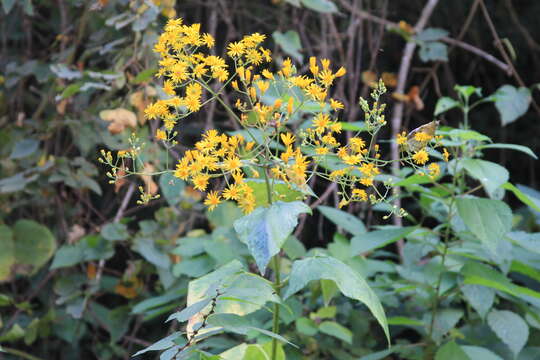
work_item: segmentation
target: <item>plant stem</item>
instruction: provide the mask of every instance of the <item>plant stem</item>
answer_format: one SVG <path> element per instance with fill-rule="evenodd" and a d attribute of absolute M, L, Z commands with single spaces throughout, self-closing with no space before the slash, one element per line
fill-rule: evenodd
<path fill-rule="evenodd" d="M 281 288 L 280 290 L 281 285 L 280 276 L 280 258 L 278 252 L 273 258 L 273 265 L 275 274 L 275 278 L 274 287 L 276 292 L 278 296 L 280 296 Z M 273 321 L 273 325 L 272 332 L 277 334 L 279 331 L 279 326 L 280 326 L 279 322 L 280 308 L 278 303 L 274 303 Z M 272 345 L 271 360 L 275 360 L 277 356 L 277 339 L 272 337 Z"/>

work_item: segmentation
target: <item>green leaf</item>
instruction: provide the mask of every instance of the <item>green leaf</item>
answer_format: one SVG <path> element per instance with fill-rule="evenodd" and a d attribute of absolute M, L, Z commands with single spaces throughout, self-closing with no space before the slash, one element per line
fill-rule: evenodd
<path fill-rule="evenodd" d="M 283 249 L 286 255 L 292 260 L 305 256 L 306 252 L 306 249 L 303 243 L 298 240 L 295 236 L 292 235 L 288 237 L 288 238 L 283 245 Z"/>
<path fill-rule="evenodd" d="M 529 89 L 524 87 L 516 88 L 510 85 L 503 85 L 492 95 L 495 100 L 495 105 L 501 117 L 502 127 L 513 122 L 526 113 L 529 107 L 531 100 L 531 94 Z"/>
<path fill-rule="evenodd" d="M 384 360 L 388 358 L 388 356 L 394 354 L 395 352 L 400 350 L 402 348 L 399 346 L 395 346 L 390 349 L 385 350 L 376 352 L 368 355 L 363 356 L 359 359 L 357 360 Z"/>
<path fill-rule="evenodd" d="M 460 103 L 456 100 L 453 99 L 449 97 L 442 97 L 438 99 L 438 100 L 435 107 L 434 116 L 437 116 L 447 111 L 460 106 Z"/>
<path fill-rule="evenodd" d="M 464 277 L 464 283 L 485 286 L 507 293 L 514 296 L 524 298 L 524 299 L 533 298 L 540 299 L 540 293 L 531 289 L 513 284 L 510 280 L 501 273 L 486 265 L 473 261 L 469 261 L 461 268 L 461 273 Z"/>
<path fill-rule="evenodd" d="M 503 237 L 511 230 L 512 224 L 512 212 L 506 203 L 496 200 L 476 198 L 457 198 L 457 203 L 458 213 L 468 228 L 482 243 L 485 247 L 493 253 L 495 253 L 499 243 Z"/>
<path fill-rule="evenodd" d="M 280 303 L 280 299 L 275 292 L 270 282 L 263 278 L 257 275 L 244 273 L 243 266 L 237 259 L 227 264 L 208 274 L 190 282 L 188 288 L 187 307 L 207 297 L 214 297 L 218 289 L 222 295 L 216 305 L 215 313 L 232 313 L 244 316 L 262 308 L 268 302 Z"/>
<path fill-rule="evenodd" d="M 332 1 L 328 0 L 301 0 L 302 4 L 306 7 L 316 11 L 318 12 L 327 13 L 334 13 L 338 11 L 337 7 L 336 6 Z"/>
<path fill-rule="evenodd" d="M 207 211 L 207 217 L 212 226 L 217 227 L 226 227 L 228 228 L 233 227 L 234 222 L 240 218 L 244 215 L 241 210 L 234 202 L 230 201 L 224 201 L 217 206 L 213 211 Z"/>
<path fill-rule="evenodd" d="M 343 326 L 335 322 L 331 321 L 323 321 L 319 326 L 319 331 L 326 334 L 337 338 L 349 344 L 352 344 L 352 337 L 353 335 L 351 331 Z"/>
<path fill-rule="evenodd" d="M 136 237 L 133 244 L 132 249 L 137 252 L 149 262 L 159 268 L 167 269 L 171 266 L 171 262 L 169 256 L 163 251 L 156 246 L 155 239 L 148 237 Z"/>
<path fill-rule="evenodd" d="M 178 263 L 173 266 L 172 272 L 174 276 L 179 277 L 182 275 L 186 275 L 190 277 L 195 278 L 202 276 L 206 274 L 214 268 L 214 261 L 207 255 L 203 255 L 188 259 L 184 259 Z"/>
<path fill-rule="evenodd" d="M 285 241 L 297 225 L 298 215 L 302 213 L 311 213 L 311 209 L 305 204 L 301 202 L 283 202 L 279 201 L 274 203 L 268 208 L 258 207 L 251 213 L 235 221 L 234 227 L 241 241 L 247 244 L 249 251 L 255 259 L 260 272 L 264 274 L 267 265 L 271 258 L 278 253 Z"/>
<path fill-rule="evenodd" d="M 13 233 L 11 229 L 6 225 L 0 225 L 0 249 L 2 249 L 0 253 L 0 282 L 8 280 L 11 278 L 12 267 L 15 263 L 15 245 L 13 241 Z"/>
<path fill-rule="evenodd" d="M 132 356 L 134 357 L 140 355 L 149 351 L 155 351 L 164 350 L 172 347 L 178 344 L 178 340 L 183 338 L 181 332 L 175 332 L 170 335 L 158 341 L 142 350 L 139 351 Z"/>
<path fill-rule="evenodd" d="M 62 268 L 71 266 L 88 261 L 106 259 L 111 258 L 114 254 L 114 249 L 112 243 L 103 239 L 103 238 L 97 235 L 89 235 L 81 239 L 73 245 L 63 245 L 56 252 L 52 263 L 50 269 Z"/>
<path fill-rule="evenodd" d="M 404 179 L 399 181 L 394 184 L 396 186 L 402 186 L 404 187 L 412 185 L 425 184 L 433 182 L 433 180 L 428 176 L 421 174 L 414 174 Z"/>
<path fill-rule="evenodd" d="M 448 333 L 453 329 L 454 329 L 459 321 L 463 316 L 463 311 L 456 309 L 448 308 L 436 312 L 434 321 L 432 323 L 432 312 L 427 313 L 424 319 L 427 329 L 431 328 L 431 324 L 433 324 L 432 332 L 431 333 L 431 337 L 436 343 L 440 343 L 444 336 Z"/>
<path fill-rule="evenodd" d="M 388 324 L 391 325 L 416 326 L 424 326 L 424 322 L 423 322 L 419 320 L 401 316 L 397 316 L 389 318 L 388 319 Z"/>
<path fill-rule="evenodd" d="M 419 54 L 420 58 L 423 62 L 434 61 L 448 61 L 448 48 L 444 43 L 436 41 L 432 41 L 426 42 L 421 43 L 420 48 Z"/>
<path fill-rule="evenodd" d="M 140 84 L 144 82 L 150 81 L 154 75 L 157 71 L 155 68 L 149 68 L 137 74 L 133 80 L 132 79 L 132 83 L 136 84 Z"/>
<path fill-rule="evenodd" d="M 37 151 L 39 147 L 39 141 L 34 139 L 24 139 L 16 142 L 9 157 L 11 159 L 19 159 L 27 157 L 31 155 Z"/>
<path fill-rule="evenodd" d="M 509 239 L 518 244 L 529 252 L 533 252 L 540 255 L 540 233 L 530 233 L 522 231 L 509 232 L 508 237 Z"/>
<path fill-rule="evenodd" d="M 495 197 L 495 191 L 508 181 L 509 177 L 509 173 L 507 169 L 496 163 L 478 159 L 466 159 L 462 161 L 462 165 L 470 176 L 480 181 L 491 198 Z"/>
<path fill-rule="evenodd" d="M 303 56 L 300 52 L 302 48 L 300 38 L 297 32 L 292 30 L 290 30 L 285 33 L 281 33 L 280 31 L 275 31 L 272 35 L 274 40 L 283 50 L 287 54 L 291 56 L 299 62 L 303 62 Z"/>
<path fill-rule="evenodd" d="M 536 199 L 531 197 L 512 184 L 508 182 L 508 183 L 503 184 L 502 188 L 503 188 L 512 192 L 520 201 L 526 205 L 527 205 L 536 211 L 540 212 L 540 199 Z"/>
<path fill-rule="evenodd" d="M 495 297 L 495 292 L 491 288 L 479 285 L 474 285 L 466 284 L 461 287 L 461 290 L 465 298 L 469 303 L 482 318 L 484 318 L 493 305 Z"/>
<path fill-rule="evenodd" d="M 250 331 L 255 331 L 276 339 L 285 343 L 296 346 L 283 337 L 270 331 L 256 327 L 251 325 L 247 318 L 234 314 L 227 314 L 223 313 L 221 314 L 213 314 L 208 317 L 208 322 L 210 325 L 222 327 L 226 330 L 232 332 L 243 335 L 245 335 Z"/>
<path fill-rule="evenodd" d="M 436 41 L 448 35 L 448 31 L 438 28 L 426 28 L 416 35 L 415 38 L 420 41 Z"/>
<path fill-rule="evenodd" d="M 129 234 L 127 230 L 127 225 L 117 222 L 112 222 L 114 223 L 109 223 L 104 226 L 101 231 L 101 236 L 107 240 L 114 241 L 118 241 L 125 240 L 129 238 Z"/>
<path fill-rule="evenodd" d="M 173 206 L 179 203 L 182 197 L 183 192 L 185 187 L 185 183 L 182 179 L 177 178 L 171 173 L 168 172 L 161 175 L 159 181 L 159 185 L 161 192 L 165 198 L 169 205 Z"/>
<path fill-rule="evenodd" d="M 527 342 L 529 335 L 529 328 L 527 324 L 519 315 L 507 310 L 492 310 L 487 317 L 487 322 L 490 327 L 502 342 L 506 344 L 511 350 L 516 358 Z"/>
<path fill-rule="evenodd" d="M 2 3 L 3 9 L 6 15 L 9 14 L 16 2 L 16 0 L 2 0 Z"/>
<path fill-rule="evenodd" d="M 187 321 L 192 317 L 198 313 L 199 313 L 211 303 L 213 299 L 209 297 L 196 302 L 192 305 L 185 308 L 182 311 L 176 312 L 170 315 L 165 322 L 168 322 L 172 320 L 175 320 L 179 322 L 183 322 Z"/>
<path fill-rule="evenodd" d="M 316 207 L 322 214 L 339 227 L 343 228 L 345 230 L 354 235 L 360 235 L 366 233 L 366 228 L 362 221 L 355 216 L 346 212 L 332 207 L 326 206 L 320 206 Z"/>
<path fill-rule="evenodd" d="M 454 139 L 483 141 L 490 142 L 492 142 L 490 138 L 480 133 L 473 130 L 454 129 L 449 132 L 450 137 Z"/>
<path fill-rule="evenodd" d="M 305 317 L 301 317 L 301 318 L 296 319 L 295 323 L 296 329 L 298 332 L 307 336 L 313 336 L 318 333 L 318 328 L 316 322 L 311 319 Z"/>
<path fill-rule="evenodd" d="M 451 341 L 440 347 L 435 355 L 435 360 L 473 360 L 466 354 L 462 348 L 453 341 Z"/>
<path fill-rule="evenodd" d="M 294 188 L 282 181 L 274 181 L 272 188 L 273 191 L 272 196 L 272 202 L 282 201 L 285 202 L 291 202 L 301 200 L 306 196 L 300 189 Z M 245 182 L 253 191 L 256 201 L 256 207 L 264 207 L 268 205 L 268 195 L 265 181 L 261 179 L 246 179 Z"/>
<path fill-rule="evenodd" d="M 362 302 L 368 307 L 379 323 L 385 332 L 388 342 L 390 342 L 387 320 L 382 306 L 377 296 L 369 286 L 366 281 L 362 278 L 346 264 L 332 257 L 314 257 L 301 260 L 296 260 L 293 264 L 289 280 L 289 285 L 284 296 L 285 299 L 296 293 L 307 285 L 310 281 L 324 279 L 333 280 L 344 295 L 348 297 Z"/>
<path fill-rule="evenodd" d="M 478 146 L 477 149 L 489 149 L 493 148 L 500 149 L 510 149 L 522 152 L 527 154 L 535 159 L 539 159 L 536 155 L 529 147 L 521 145 L 514 144 L 498 143 L 492 143 L 494 144 L 489 144 Z"/>
<path fill-rule="evenodd" d="M 35 274 L 53 255 L 56 249 L 56 239 L 48 228 L 32 220 L 27 220 L 23 219 L 16 222 L 13 228 L 13 234 L 15 249 L 15 261 L 18 266 L 16 272 L 19 274 L 28 275 Z"/>
<path fill-rule="evenodd" d="M 365 234 L 354 236 L 351 240 L 351 252 L 353 255 L 357 255 L 372 251 L 385 246 L 405 237 L 417 228 L 413 226 L 405 227 L 373 231 Z"/>
<path fill-rule="evenodd" d="M 320 279 L 322 293 L 325 306 L 328 306 L 333 297 L 338 293 L 339 289 L 335 283 L 334 281 L 330 280 L 322 279 L 321 281 Z"/>
<path fill-rule="evenodd" d="M 479 360 L 503 360 L 503 359 L 491 351 L 487 349 L 482 347 L 474 346 L 461 345 L 461 349 L 468 355 L 470 359 L 474 360 L 478 359 Z"/>
<path fill-rule="evenodd" d="M 469 85 L 454 85 L 454 90 L 467 99 L 472 95 L 475 94 L 479 96 L 482 96 L 482 90 L 481 88 Z"/>

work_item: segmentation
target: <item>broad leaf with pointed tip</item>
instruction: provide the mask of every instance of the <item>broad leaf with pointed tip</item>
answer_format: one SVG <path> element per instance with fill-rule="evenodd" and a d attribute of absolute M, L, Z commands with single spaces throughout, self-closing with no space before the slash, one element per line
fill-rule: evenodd
<path fill-rule="evenodd" d="M 305 204 L 301 202 L 283 202 L 279 201 L 274 203 L 268 208 L 258 207 L 251 213 L 235 221 L 234 227 L 241 241 L 247 244 L 249 250 L 255 260 L 260 271 L 263 275 L 271 258 L 279 252 L 284 242 L 292 232 L 296 226 L 298 221 L 298 216 L 302 213 L 311 213 L 311 209 Z"/>
<path fill-rule="evenodd" d="M 390 339 L 386 316 L 383 308 L 377 296 L 362 277 L 346 264 L 332 257 L 313 257 L 295 261 L 293 264 L 289 280 L 289 286 L 284 296 L 285 299 L 296 293 L 307 285 L 310 281 L 323 279 L 332 280 L 336 283 L 342 294 L 348 297 L 359 301 L 363 303 L 368 307 L 383 329 L 387 337 L 389 343 Z"/>

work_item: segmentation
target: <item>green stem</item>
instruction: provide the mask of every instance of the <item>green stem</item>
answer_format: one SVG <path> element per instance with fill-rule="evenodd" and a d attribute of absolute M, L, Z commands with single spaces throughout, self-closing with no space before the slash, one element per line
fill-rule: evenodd
<path fill-rule="evenodd" d="M 278 296 L 280 296 L 281 288 L 280 290 L 281 285 L 280 274 L 280 258 L 278 252 L 273 258 L 273 264 L 275 275 L 275 280 L 274 284 L 275 290 Z M 278 303 L 274 303 L 273 321 L 273 325 L 272 332 L 278 335 L 280 326 L 279 322 L 280 308 Z M 276 360 L 277 356 L 277 339 L 273 337 L 272 341 L 272 345 L 271 360 Z"/>
<path fill-rule="evenodd" d="M 30 360 L 44 360 L 40 358 L 27 353 L 20 350 L 15 349 L 11 348 L 8 348 L 4 346 L 2 346 L 1 349 L 6 353 L 14 355 L 18 357 Z"/>

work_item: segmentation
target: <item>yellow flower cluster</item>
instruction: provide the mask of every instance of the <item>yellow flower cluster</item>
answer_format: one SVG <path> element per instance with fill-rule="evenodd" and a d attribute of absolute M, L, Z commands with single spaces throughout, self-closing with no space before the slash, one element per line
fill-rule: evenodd
<path fill-rule="evenodd" d="M 206 191 L 209 185 L 209 179 L 223 176 L 227 185 L 222 192 L 209 191 L 204 202 L 212 211 L 223 199 L 236 201 L 246 214 L 254 209 L 255 201 L 252 188 L 244 181 L 246 177 L 243 167 L 250 167 L 249 161 L 243 161 L 242 156 L 251 159 L 250 153 L 254 146 L 254 142 L 248 142 L 240 135 L 229 136 L 225 134 L 220 134 L 215 130 L 210 130 L 203 134 L 202 139 L 195 144 L 195 149 L 186 151 L 184 157 L 178 161 L 174 175 L 183 180 L 188 180 L 192 182 L 196 190 Z"/>
<path fill-rule="evenodd" d="M 159 100 L 145 108 L 145 116 L 149 119 L 163 119 L 166 132 L 171 132 L 179 119 L 199 110 L 202 105 L 201 100 L 203 88 L 207 87 L 208 83 L 213 80 L 224 82 L 229 79 L 228 65 L 222 57 L 204 54 L 203 50 L 212 48 L 216 42 L 210 34 L 200 32 L 200 24 L 182 25 L 182 19 L 172 19 L 167 22 L 165 30 L 160 36 L 153 50 L 160 55 L 160 68 L 156 76 L 164 79 L 162 90 L 169 98 Z M 183 93 L 179 89 L 185 89 Z"/>
<path fill-rule="evenodd" d="M 412 157 L 403 159 L 414 167 L 418 165 L 423 166 L 429 161 L 429 155 L 427 149 L 428 145 L 434 138 L 437 142 L 434 147 L 441 146 L 438 142 L 441 138 L 440 136 L 435 136 L 436 122 L 434 122 L 422 126 L 420 129 L 426 128 L 426 131 L 418 131 L 419 129 L 412 132 L 407 136 L 405 132 L 396 135 L 396 143 L 408 152 L 412 152 Z M 426 174 L 433 179 L 440 175 L 440 166 L 436 163 L 432 163 L 427 166 L 427 171 L 420 173 L 422 174 Z M 443 158 L 447 163 L 449 159 L 449 154 L 447 149 L 443 148 Z"/>

